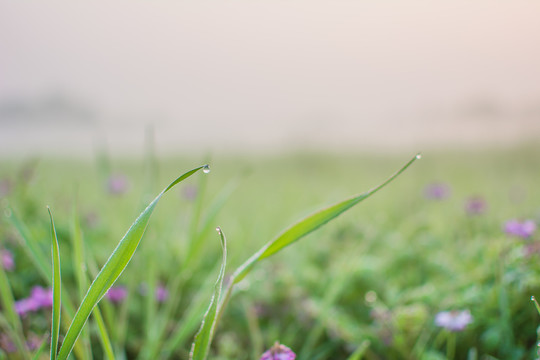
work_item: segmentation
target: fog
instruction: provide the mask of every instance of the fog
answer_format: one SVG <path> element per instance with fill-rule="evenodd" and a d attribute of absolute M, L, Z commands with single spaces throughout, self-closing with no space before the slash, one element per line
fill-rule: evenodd
<path fill-rule="evenodd" d="M 177 1 L 109 1 L 103 4 L 60 1 L 18 2 L 0 0 L 0 153 L 5 156 L 38 153 L 90 154 L 103 142 L 115 153 L 137 153 L 142 151 L 146 131 L 151 128 L 159 152 L 237 151 L 286 151 L 291 149 L 404 151 L 444 147 L 508 146 L 540 140 L 540 2 L 528 1 L 497 2 L 489 1 L 255 1 L 199 2 Z"/>

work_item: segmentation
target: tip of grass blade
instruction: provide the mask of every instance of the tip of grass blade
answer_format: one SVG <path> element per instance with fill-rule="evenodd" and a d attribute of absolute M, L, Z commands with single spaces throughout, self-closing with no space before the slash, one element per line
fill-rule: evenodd
<path fill-rule="evenodd" d="M 538 312 L 540 315 L 540 306 L 537 300 L 536 300 L 535 296 L 531 296 L 531 301 L 533 301 Z"/>

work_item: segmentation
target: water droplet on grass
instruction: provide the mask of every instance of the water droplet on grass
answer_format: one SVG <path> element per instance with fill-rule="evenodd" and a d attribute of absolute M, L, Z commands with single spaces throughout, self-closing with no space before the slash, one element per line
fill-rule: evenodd
<path fill-rule="evenodd" d="M 206 174 L 210 172 L 210 170 L 209 165 L 204 165 L 203 168 L 203 172 Z"/>
<path fill-rule="evenodd" d="M 531 301 L 535 301 L 535 297 L 533 296 L 531 296 Z"/>
<path fill-rule="evenodd" d="M 420 153 L 419 152 L 416 156 L 416 159 L 421 159 L 422 158 L 422 154 Z"/>

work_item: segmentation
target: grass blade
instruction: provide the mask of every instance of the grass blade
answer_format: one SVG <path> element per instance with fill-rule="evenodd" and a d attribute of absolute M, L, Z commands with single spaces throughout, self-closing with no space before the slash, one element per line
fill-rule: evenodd
<path fill-rule="evenodd" d="M 205 165 L 189 171 L 176 179 L 156 197 L 140 215 L 130 227 L 90 286 L 65 336 L 64 341 L 58 354 L 58 359 L 63 360 L 67 359 L 77 339 L 91 312 L 99 301 L 122 273 L 134 254 L 145 231 L 152 213 L 157 204 L 163 195 L 178 183 L 202 169 L 209 168 Z"/>
<path fill-rule="evenodd" d="M 227 252 L 226 245 L 226 239 L 220 228 L 216 228 L 220 236 L 223 253 L 222 263 L 219 275 L 215 285 L 213 296 L 212 296 L 209 307 L 203 319 L 200 330 L 196 335 L 190 354 L 190 360 L 204 360 L 207 358 L 211 343 L 217 323 L 218 317 L 219 300 L 220 298 L 225 273 Z"/>
<path fill-rule="evenodd" d="M 364 193 L 352 197 L 327 208 L 317 212 L 303 219 L 286 230 L 274 240 L 268 243 L 236 270 L 233 276 L 234 283 L 241 281 L 251 270 L 254 265 L 261 260 L 274 254 L 317 229 L 338 216 L 355 205 L 372 195 L 392 181 L 404 171 L 415 161 L 420 158 L 420 155 L 416 155 L 399 170 L 385 181 L 376 187 Z"/>
<path fill-rule="evenodd" d="M 363 356 L 368 349 L 370 345 L 370 341 L 368 340 L 364 340 L 347 360 L 361 360 Z"/>
<path fill-rule="evenodd" d="M 53 295 L 52 322 L 51 323 L 51 349 L 50 356 L 51 360 L 56 360 L 57 356 L 58 340 L 59 337 L 61 304 L 61 276 L 60 261 L 58 241 L 52 213 L 49 207 L 48 209 L 51 225 L 52 256 L 52 269 L 53 279 L 52 277 Z"/>
<path fill-rule="evenodd" d="M 96 306 L 93 311 L 93 316 L 96 323 L 98 327 L 99 338 L 102 344 L 103 349 L 106 359 L 111 360 L 115 359 L 114 353 L 108 332 L 105 325 L 99 306 Z"/>

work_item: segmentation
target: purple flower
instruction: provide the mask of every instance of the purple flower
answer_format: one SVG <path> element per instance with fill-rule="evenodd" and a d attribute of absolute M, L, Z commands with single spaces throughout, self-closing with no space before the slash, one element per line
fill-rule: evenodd
<path fill-rule="evenodd" d="M 4 334 L 0 334 L 0 348 L 4 350 L 4 351 L 8 353 L 12 353 L 16 351 L 17 349 L 15 345 L 8 335 Z"/>
<path fill-rule="evenodd" d="M 523 238 L 528 238 L 532 236 L 536 229 L 536 224 L 532 220 L 528 220 L 521 222 L 517 220 L 508 220 L 504 226 L 504 230 L 507 234 L 517 236 Z"/>
<path fill-rule="evenodd" d="M 425 187 L 424 191 L 424 195 L 427 199 L 438 200 L 442 200 L 450 196 L 450 192 L 451 192 L 450 188 L 447 184 L 441 183 L 434 183 Z"/>
<path fill-rule="evenodd" d="M 10 271 L 14 269 L 15 265 L 13 254 L 9 251 L 9 250 L 5 249 L 4 250 L 0 250 L 0 263 L 3 267 L 5 270 Z"/>
<path fill-rule="evenodd" d="M 198 193 L 198 189 L 196 186 L 192 185 L 188 185 L 183 188 L 182 196 L 187 200 L 192 201 L 196 198 Z"/>
<path fill-rule="evenodd" d="M 116 174 L 110 176 L 107 182 L 107 188 L 109 193 L 115 195 L 120 195 L 124 193 L 128 190 L 129 184 L 128 180 L 126 176 L 121 174 Z"/>
<path fill-rule="evenodd" d="M 466 200 L 465 205 L 465 211 L 470 215 L 477 215 L 485 213 L 487 209 L 487 204 L 484 198 L 480 197 L 476 196 L 478 197 L 472 197 Z"/>
<path fill-rule="evenodd" d="M 12 181 L 6 178 L 1 180 L 0 181 L 0 198 L 5 197 L 10 194 L 13 188 L 13 186 Z"/>
<path fill-rule="evenodd" d="M 26 315 L 29 312 L 33 312 L 37 311 L 42 308 L 47 308 L 52 306 L 53 299 L 52 298 L 53 296 L 52 289 L 46 289 L 39 286 L 35 286 L 32 290 L 30 296 L 16 301 L 14 305 L 16 313 L 22 316 Z"/>
<path fill-rule="evenodd" d="M 295 353 L 291 349 L 284 345 L 279 344 L 277 341 L 269 350 L 262 354 L 260 360 L 294 360 L 296 357 Z"/>
<path fill-rule="evenodd" d="M 51 307 L 53 303 L 53 293 L 52 289 L 45 289 L 39 286 L 37 286 L 32 288 L 31 294 L 31 298 L 38 304 L 39 308 L 47 307 Z"/>
<path fill-rule="evenodd" d="M 473 320 L 469 310 L 464 310 L 462 311 L 446 311 L 440 312 L 436 315 L 435 320 L 435 324 L 440 327 L 442 327 L 450 331 L 456 332 L 464 330 L 468 324 L 470 324 Z"/>
<path fill-rule="evenodd" d="M 118 287 L 112 287 L 107 291 L 106 295 L 105 295 L 108 300 L 114 303 L 119 303 L 123 301 L 126 297 L 128 293 L 127 289 L 125 287 L 121 286 L 116 286 Z"/>
<path fill-rule="evenodd" d="M 156 289 L 155 294 L 157 301 L 161 303 L 166 301 L 169 297 L 169 292 L 165 287 L 160 285 Z"/>

